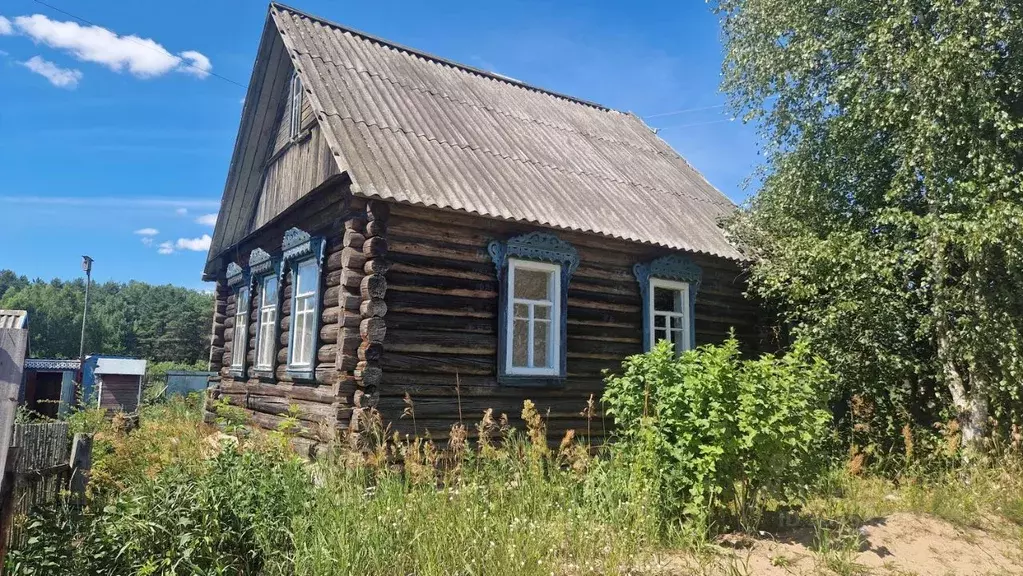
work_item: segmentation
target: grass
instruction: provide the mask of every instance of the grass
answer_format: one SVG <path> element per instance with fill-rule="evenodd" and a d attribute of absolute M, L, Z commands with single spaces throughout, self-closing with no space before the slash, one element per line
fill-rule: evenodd
<path fill-rule="evenodd" d="M 90 504 L 82 511 L 66 509 L 30 520 L 37 544 L 12 552 L 11 574 L 100 574 L 90 557 L 123 562 L 123 573 L 180 574 L 233 573 L 327 575 L 340 574 L 421 575 L 482 574 L 528 576 L 679 572 L 671 557 L 684 556 L 685 574 L 753 575 L 751 548 L 724 549 L 700 526 L 661 523 L 660 502 L 632 459 L 610 450 L 595 458 L 581 441 L 569 439 L 557 449 L 546 445 L 542 419 L 527 407 L 523 415 L 530 428 L 519 433 L 486 416 L 476 427 L 486 441 L 470 447 L 465 428 L 455 428 L 452 443 L 440 447 L 428 441 L 390 438 L 377 421 L 369 421 L 368 432 L 339 445 L 346 446 L 311 464 L 286 453 L 284 434 L 244 433 L 236 446 L 216 443 L 217 428 L 203 424 L 197 400 L 175 400 L 143 409 L 139 428 L 128 431 L 121 422 L 106 423 L 86 415 L 77 417 L 94 427 L 96 447 Z M 852 576 L 867 573 L 856 560 L 862 543 L 858 529 L 866 521 L 900 512 L 927 513 L 961 527 L 996 528 L 1023 547 L 1023 470 L 1017 457 L 1005 454 L 983 463 L 926 474 L 910 472 L 893 479 L 851 474 L 844 468 L 834 470 L 797 513 L 811 533 L 807 541 L 813 573 Z M 802 573 L 800 557 L 776 553 L 768 558 L 769 565 L 789 573 Z M 236 422 L 223 422 L 230 431 L 240 432 Z"/>

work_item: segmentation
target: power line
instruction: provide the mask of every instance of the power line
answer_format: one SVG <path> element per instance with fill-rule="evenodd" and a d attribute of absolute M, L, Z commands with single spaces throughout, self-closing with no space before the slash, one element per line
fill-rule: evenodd
<path fill-rule="evenodd" d="M 43 1 L 44 0 L 33 0 L 37 3 L 50 9 L 90 26 L 104 28 L 106 28 L 100 25 Z M 220 79 L 247 90 L 247 86 L 231 79 L 211 71 L 203 69 L 191 64 L 184 64 L 184 67 L 193 69 L 200 73 L 206 74 Z M 165 55 L 171 53 L 165 50 L 161 51 L 150 45 L 140 42 L 131 36 L 117 36 L 122 39 L 130 41 L 138 45 Z"/>
<path fill-rule="evenodd" d="M 670 129 L 682 128 L 699 126 L 716 124 L 720 123 L 731 122 L 735 120 L 735 118 L 729 118 L 725 119 L 711 121 L 699 122 L 677 125 L 668 126 L 656 129 L 658 133 L 663 130 Z"/>
<path fill-rule="evenodd" d="M 649 115 L 642 117 L 646 119 L 676 115 L 693 112 L 710 110 L 714 109 L 723 108 L 726 104 L 719 104 L 717 105 L 709 106 L 685 109 Z"/>

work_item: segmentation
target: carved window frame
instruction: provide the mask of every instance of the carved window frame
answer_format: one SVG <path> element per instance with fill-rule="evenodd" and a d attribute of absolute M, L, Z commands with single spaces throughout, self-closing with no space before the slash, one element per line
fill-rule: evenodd
<path fill-rule="evenodd" d="M 494 240 L 488 244 L 488 250 L 496 269 L 498 284 L 498 343 L 497 376 L 498 382 L 503 385 L 529 387 L 562 386 L 566 377 L 567 339 L 567 295 L 571 277 L 579 265 L 579 256 L 575 248 L 552 233 L 542 232 L 533 232 L 502 241 Z M 524 374 L 510 369 L 510 313 L 514 287 L 510 285 L 509 260 L 546 263 L 557 265 L 559 276 L 557 280 L 558 295 L 553 320 L 558 323 L 555 332 L 557 339 L 555 370 L 545 374 Z"/>
<path fill-rule="evenodd" d="M 653 298 L 654 288 L 659 282 L 670 289 L 677 289 L 681 286 L 685 286 L 687 325 L 686 341 L 689 349 L 695 348 L 696 343 L 695 324 L 695 308 L 696 298 L 702 279 L 702 269 L 687 257 L 679 254 L 671 254 L 646 263 L 639 263 L 633 266 L 633 271 L 639 285 L 643 304 L 643 341 L 644 351 L 649 351 L 654 343 L 653 332 L 654 305 Z"/>
<path fill-rule="evenodd" d="M 247 362 L 248 330 L 251 312 L 250 301 L 251 290 L 249 284 L 249 273 L 236 263 L 232 262 L 227 265 L 226 278 L 228 287 L 235 293 L 235 306 L 234 323 L 232 330 L 231 362 L 228 373 L 235 378 L 246 378 Z M 239 332 L 238 318 L 243 318 L 242 333 L 245 337 L 239 342 L 237 336 Z M 244 314 L 239 313 L 244 309 Z"/>
<path fill-rule="evenodd" d="M 256 344 L 255 345 L 252 371 L 255 376 L 262 378 L 274 378 L 277 365 L 277 354 L 281 329 L 281 288 L 283 277 L 283 268 L 279 259 L 274 259 L 269 253 L 257 247 L 251 252 L 249 260 L 249 272 L 252 279 L 252 288 L 258 287 Z M 275 324 L 272 336 L 272 345 L 270 363 L 269 367 L 261 366 L 259 361 L 260 351 L 263 344 L 263 315 L 265 282 L 271 278 L 275 278 L 277 283 L 276 296 L 273 303 L 275 314 Z M 250 294 L 254 293 L 250 288 Z"/>
<path fill-rule="evenodd" d="M 291 288 L 292 292 L 289 325 L 288 350 L 286 371 L 288 375 L 297 380 L 314 380 L 319 344 L 319 332 L 322 313 L 323 279 L 322 269 L 325 250 L 325 239 L 321 237 L 312 237 L 309 233 L 297 228 L 291 228 L 285 233 L 282 245 L 282 263 L 289 268 L 291 276 Z M 297 274 L 299 266 L 310 261 L 314 263 L 316 273 L 315 288 L 312 298 L 314 303 L 314 312 L 312 316 L 312 332 L 310 360 L 308 365 L 295 365 L 293 355 L 295 350 L 297 291 Z"/>

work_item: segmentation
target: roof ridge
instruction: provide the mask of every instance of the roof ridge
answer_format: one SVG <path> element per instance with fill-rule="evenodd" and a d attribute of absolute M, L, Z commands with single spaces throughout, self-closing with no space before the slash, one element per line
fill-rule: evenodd
<path fill-rule="evenodd" d="M 311 20 L 360 36 L 368 40 L 419 56 L 432 61 L 515 86 L 579 104 L 608 112 L 628 113 L 594 102 L 534 85 L 500 74 L 478 68 L 388 40 L 304 11 L 276 1 L 271 1 L 270 7 L 288 11 Z"/>
<path fill-rule="evenodd" d="M 668 190 L 643 184 L 629 180 L 620 179 L 583 170 L 575 170 L 538 160 L 516 156 L 511 156 L 505 153 L 475 145 L 462 146 L 438 137 L 420 133 L 400 126 L 393 127 L 375 122 L 370 122 L 364 119 L 346 116 L 334 112 L 323 114 L 370 127 L 397 132 L 465 151 L 478 151 L 493 157 L 537 166 L 564 173 L 590 177 L 600 180 L 638 188 L 654 192 L 687 198 L 691 200 L 725 208 L 734 208 L 734 204 L 728 201 L 724 202 L 716 202 L 712 199 L 702 198 L 676 190 Z"/>

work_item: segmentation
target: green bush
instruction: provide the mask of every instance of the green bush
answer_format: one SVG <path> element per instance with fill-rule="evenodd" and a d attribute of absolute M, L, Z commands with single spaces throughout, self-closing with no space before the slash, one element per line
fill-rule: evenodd
<path fill-rule="evenodd" d="M 174 467 L 163 470 L 154 480 L 137 482 L 107 501 L 97 500 L 80 511 L 69 505 L 58 505 L 34 515 L 27 526 L 27 543 L 10 553 L 7 564 L 10 575 L 64 574 L 81 575 L 159 574 L 166 575 L 258 574 L 288 563 L 292 549 L 290 527 L 292 518 L 303 505 L 312 486 L 308 475 L 294 458 L 278 453 L 226 449 L 199 468 Z"/>
<path fill-rule="evenodd" d="M 631 357 L 623 364 L 624 374 L 608 376 L 604 400 L 607 414 L 615 419 L 619 441 L 626 450 L 631 450 L 659 493 L 667 521 L 682 518 L 712 522 L 737 520 L 745 529 L 753 526 L 766 503 L 788 504 L 800 497 L 825 469 L 831 415 L 826 409 L 832 377 L 824 363 L 810 354 L 805 344 L 798 343 L 781 358 L 767 355 L 755 360 L 741 360 L 737 341 L 732 337 L 720 346 L 707 345 L 677 357 L 669 343 L 661 342 L 648 353 Z"/>

